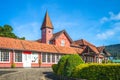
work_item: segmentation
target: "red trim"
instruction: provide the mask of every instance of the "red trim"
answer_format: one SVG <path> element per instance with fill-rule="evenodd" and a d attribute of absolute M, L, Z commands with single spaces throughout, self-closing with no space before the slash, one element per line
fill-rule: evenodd
<path fill-rule="evenodd" d="M 31 54 L 33 52 L 27 51 L 22 52 L 25 54 Z"/>

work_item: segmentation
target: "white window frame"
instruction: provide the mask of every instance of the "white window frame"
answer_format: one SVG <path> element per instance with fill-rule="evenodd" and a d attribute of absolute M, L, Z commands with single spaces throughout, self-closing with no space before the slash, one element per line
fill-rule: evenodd
<path fill-rule="evenodd" d="M 53 53 L 52 56 L 54 55 L 55 57 L 54 61 L 55 60 L 54 62 L 52 61 L 52 57 L 51 59 L 52 64 L 53 63 L 56 63 L 56 58 L 56 54 Z"/>
<path fill-rule="evenodd" d="M 61 40 L 61 46 L 65 46 L 65 40 Z"/>
<path fill-rule="evenodd" d="M 57 64 L 62 56 L 61 54 L 57 54 L 56 53 L 55 62 Z M 57 55 L 58 55 L 58 59 L 57 60 Z"/>
<path fill-rule="evenodd" d="M 32 52 L 31 57 L 31 62 L 34 63 L 39 63 L 39 56 L 37 52 Z M 33 54 L 37 54 L 37 62 L 32 62 L 33 56 Z"/>
<path fill-rule="evenodd" d="M 10 51 L 8 49 L 9 57 L 9 61 L 1 61 L 0 59 L 0 63 L 10 63 Z M 0 54 L 1 54 L 2 49 L 1 51 L 0 49 Z M 0 55 L 0 56 L 1 56 L 2 55 Z"/>
<path fill-rule="evenodd" d="M 17 63 L 22 63 L 23 61 L 23 55 L 22 56 L 22 62 L 16 62 L 15 59 L 15 53 L 16 55 L 15 51 L 13 51 L 14 53 L 14 62 Z M 21 54 L 23 54 L 22 51 L 21 50 Z"/>
<path fill-rule="evenodd" d="M 47 63 L 47 53 L 42 53 L 42 61 L 41 59 L 42 63 Z M 45 62 L 43 62 L 43 54 L 45 54 Z"/>
<path fill-rule="evenodd" d="M 50 64 L 49 63 L 51 64 L 51 59 L 52 61 L 51 57 L 51 53 L 48 53 L 47 54 L 47 55 L 46 59 L 47 57 L 46 61 L 47 59 L 46 63 Z M 48 62 L 48 54 L 50 55 L 50 62 Z"/>
<path fill-rule="evenodd" d="M 62 55 L 61 54 L 49 53 L 42 53 L 42 63 L 53 64 L 59 63 L 58 62 L 60 59 Z M 45 61 L 47 62 L 43 62 L 43 54 L 46 54 Z M 48 62 L 48 54 L 50 54 L 50 62 Z M 53 63 L 53 58 L 52 60 L 53 56 L 54 54 L 54 59 L 55 61 Z M 57 59 L 57 54 L 59 59 L 58 61 Z"/>

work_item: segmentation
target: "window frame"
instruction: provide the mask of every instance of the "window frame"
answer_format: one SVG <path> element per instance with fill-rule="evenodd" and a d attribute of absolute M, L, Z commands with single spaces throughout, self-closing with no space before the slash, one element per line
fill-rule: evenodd
<path fill-rule="evenodd" d="M 0 63 L 10 63 L 10 51 L 9 50 L 3 49 L 0 50 L 0 55 L 2 51 L 8 51 L 8 54 L 9 54 L 9 61 L 1 61 L 1 59 L 0 59 Z M 1 56 L 1 55 L 0 56 Z"/>
<path fill-rule="evenodd" d="M 16 52 L 18 52 L 16 51 L 14 51 L 14 62 L 17 63 L 22 63 L 23 61 L 23 55 L 22 51 L 18 51 L 19 52 L 21 52 L 22 57 L 22 61 L 20 62 L 16 62 L 16 55 L 15 57 Z M 19 53 L 17 53 L 17 54 L 21 54 Z"/>
<path fill-rule="evenodd" d="M 56 63 L 56 54 L 52 53 L 51 63 L 55 63 Z M 53 61 L 53 54 L 54 56 L 54 62 Z"/>
<path fill-rule="evenodd" d="M 39 54 L 36 52 L 32 52 L 31 57 L 31 63 L 39 63 Z M 36 55 L 37 53 L 37 62 L 34 62 L 32 61 L 34 53 Z"/>
<path fill-rule="evenodd" d="M 41 62 L 43 63 L 47 63 L 47 53 L 43 53 L 42 54 L 42 58 Z M 43 62 L 43 54 L 45 55 L 45 62 Z"/>
<path fill-rule="evenodd" d="M 51 53 L 47 53 L 46 57 L 47 56 L 46 62 L 48 63 L 51 63 L 51 56 L 52 54 Z M 49 57 L 49 62 L 48 60 Z"/>
<path fill-rule="evenodd" d="M 63 38 L 61 41 L 61 46 L 65 46 L 65 40 Z"/>

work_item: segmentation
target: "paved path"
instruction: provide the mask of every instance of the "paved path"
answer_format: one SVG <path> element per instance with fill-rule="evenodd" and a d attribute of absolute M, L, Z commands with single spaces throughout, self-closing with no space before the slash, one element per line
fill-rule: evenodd
<path fill-rule="evenodd" d="M 14 69 L 0 69 L 0 80 L 56 80 L 55 75 L 53 73 L 51 68 L 16 68 Z"/>

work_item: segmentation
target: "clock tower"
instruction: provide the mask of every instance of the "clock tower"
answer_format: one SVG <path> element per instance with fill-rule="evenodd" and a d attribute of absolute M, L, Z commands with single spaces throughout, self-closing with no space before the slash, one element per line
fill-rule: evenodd
<path fill-rule="evenodd" d="M 47 11 L 46 12 L 41 28 L 41 42 L 44 43 L 49 44 L 49 40 L 52 38 L 53 34 L 53 26 L 51 22 L 50 18 Z"/>

